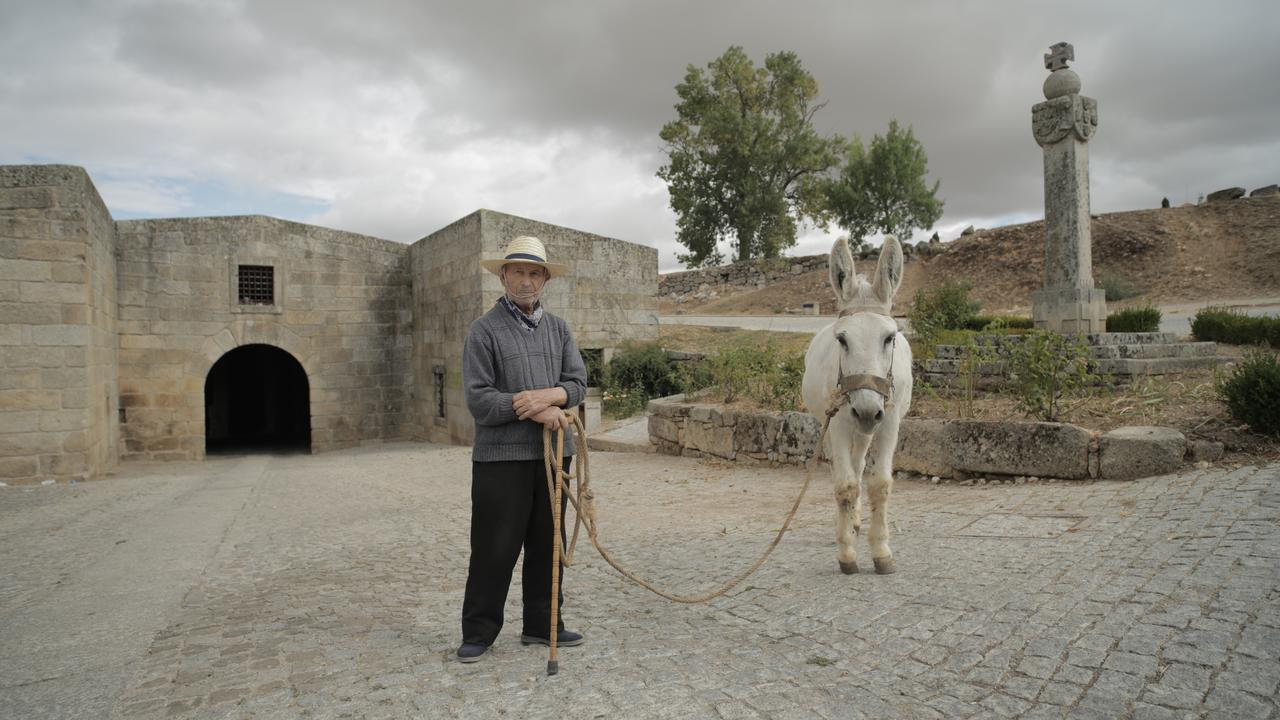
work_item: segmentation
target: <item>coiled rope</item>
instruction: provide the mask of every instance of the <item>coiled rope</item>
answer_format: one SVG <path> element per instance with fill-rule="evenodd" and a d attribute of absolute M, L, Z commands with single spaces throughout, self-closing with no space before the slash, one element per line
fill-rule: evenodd
<path fill-rule="evenodd" d="M 563 470 L 564 428 L 551 430 L 544 427 L 544 458 L 553 523 L 553 557 L 559 556 L 566 567 L 571 566 L 581 527 L 585 525 L 592 544 L 607 563 L 632 582 L 670 601 L 685 604 L 703 603 L 725 594 L 759 569 L 777 546 L 788 529 L 811 482 L 815 466 L 832 418 L 855 388 L 837 387 L 833 393 L 813 456 L 808 462 L 804 483 L 776 535 L 757 560 L 744 571 L 717 589 L 698 596 L 682 596 L 663 590 L 624 567 L 600 542 L 594 493 L 590 486 L 589 456 L 585 428 L 576 411 L 568 410 L 565 414 L 572 422 L 577 439 L 578 461 L 575 465 L 577 497 L 564 485 L 571 477 Z M 558 627 L 560 563 L 552 562 L 550 645 L 547 673 L 552 676 L 558 672 Z M 566 549 L 561 543 L 561 502 L 566 495 L 575 509 L 574 531 Z"/>

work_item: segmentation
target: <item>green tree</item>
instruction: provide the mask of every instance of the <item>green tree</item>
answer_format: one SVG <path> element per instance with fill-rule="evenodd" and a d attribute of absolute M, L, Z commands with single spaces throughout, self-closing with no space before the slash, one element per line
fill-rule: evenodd
<path fill-rule="evenodd" d="M 864 237 L 879 232 L 895 234 L 906 242 L 915 228 L 928 229 L 941 217 L 944 202 L 936 196 L 941 183 L 936 181 L 931 189 L 926 183 L 927 157 L 923 147 L 916 139 L 911 128 L 901 129 L 896 120 L 891 120 L 887 136 L 874 136 L 868 151 L 856 136 L 846 146 L 844 166 L 837 177 L 825 183 L 825 195 L 830 218 L 850 233 L 852 245 Z"/>
<path fill-rule="evenodd" d="M 656 174 L 668 183 L 670 205 L 677 215 L 677 240 L 691 251 L 678 257 L 688 267 L 720 264 L 724 259 L 718 244 L 729 239 L 737 260 L 776 256 L 795 244 L 797 221 L 819 217 L 825 207 L 820 178 L 838 164 L 843 138 L 822 138 L 812 127 L 812 117 L 824 105 L 816 102 L 818 85 L 793 52 L 768 54 L 763 68 L 756 68 L 741 47 L 733 46 L 703 70 L 689 65 L 683 82 L 676 86 L 678 119 L 665 124 L 660 133 L 670 160 Z"/>

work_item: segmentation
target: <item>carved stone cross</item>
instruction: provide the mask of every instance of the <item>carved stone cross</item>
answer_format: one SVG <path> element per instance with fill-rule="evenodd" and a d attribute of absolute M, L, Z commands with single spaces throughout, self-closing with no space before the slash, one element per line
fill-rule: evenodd
<path fill-rule="evenodd" d="M 1074 49 L 1071 44 L 1064 42 L 1059 42 L 1050 47 L 1051 53 L 1044 55 L 1045 66 L 1048 70 L 1053 71 L 1068 68 L 1067 61 L 1074 61 Z"/>

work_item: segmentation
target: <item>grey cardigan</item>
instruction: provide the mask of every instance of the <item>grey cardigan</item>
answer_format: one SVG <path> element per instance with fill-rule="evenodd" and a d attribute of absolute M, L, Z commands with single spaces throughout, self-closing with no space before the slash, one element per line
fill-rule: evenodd
<path fill-rule="evenodd" d="M 512 395 L 525 390 L 563 387 L 568 397 L 565 408 L 576 408 L 586 395 L 586 368 L 567 324 L 560 318 L 545 311 L 537 328 L 531 331 L 523 326 L 498 302 L 494 307 L 470 326 L 463 354 L 463 379 L 466 403 L 476 423 L 472 460 L 482 462 L 543 459 L 543 425 L 531 420 L 519 421 L 512 405 Z M 575 454 L 571 434 L 566 432 L 565 455 Z"/>

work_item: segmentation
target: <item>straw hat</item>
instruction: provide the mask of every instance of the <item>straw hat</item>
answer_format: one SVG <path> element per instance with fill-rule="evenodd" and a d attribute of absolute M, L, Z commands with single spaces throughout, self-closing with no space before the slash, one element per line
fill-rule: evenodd
<path fill-rule="evenodd" d="M 510 263 L 523 263 L 537 265 L 546 268 L 551 277 L 557 277 L 565 274 L 569 271 L 566 265 L 548 262 L 545 248 L 543 244 L 538 238 L 530 236 L 518 236 L 511 240 L 500 259 L 481 260 L 482 267 L 497 275 L 501 275 L 501 267 Z"/>

